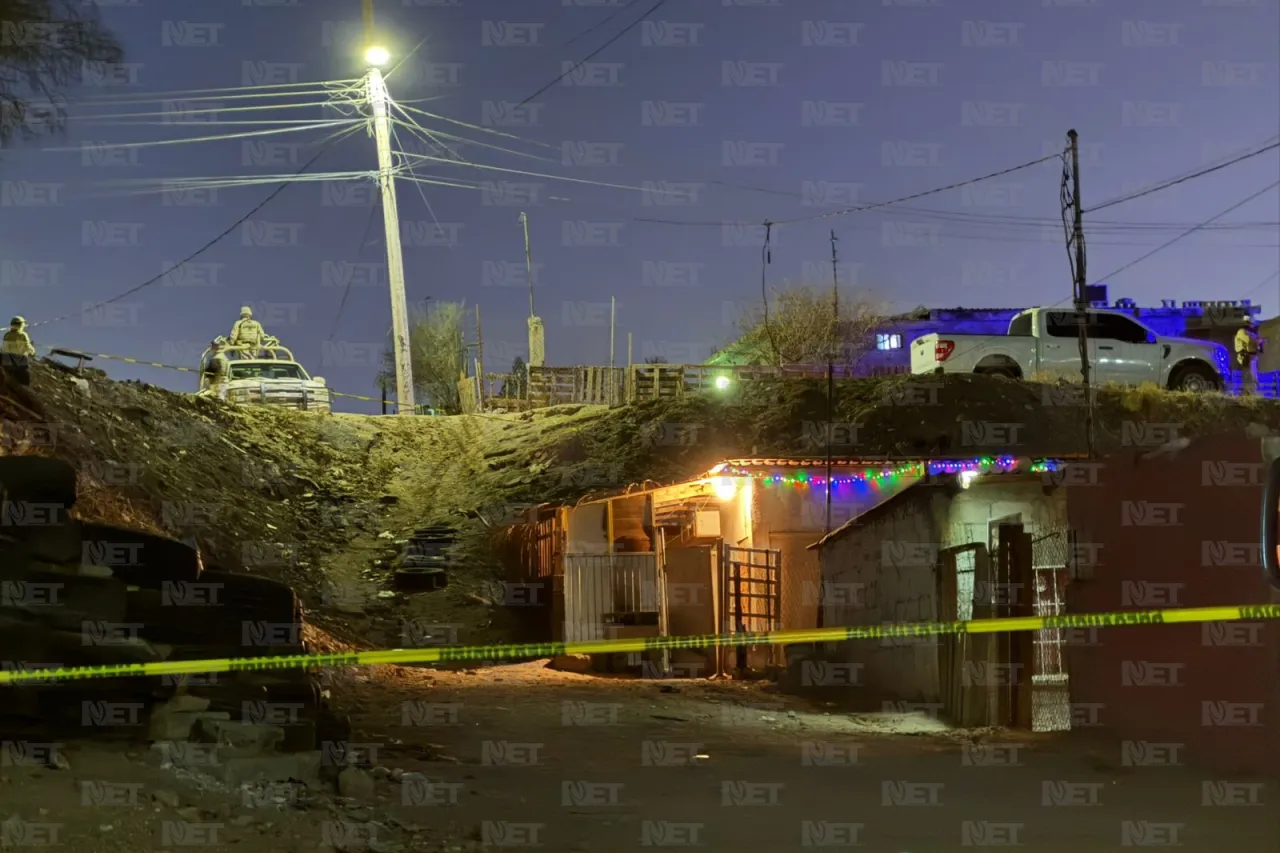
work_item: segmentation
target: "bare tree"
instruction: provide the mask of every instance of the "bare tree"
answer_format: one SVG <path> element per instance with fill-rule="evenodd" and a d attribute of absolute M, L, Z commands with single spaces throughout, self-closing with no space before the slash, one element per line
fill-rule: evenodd
<path fill-rule="evenodd" d="M 65 123 L 65 89 L 82 79 L 86 69 L 119 63 L 124 55 L 116 38 L 100 23 L 95 6 L 83 0 L 1 0 L 0 5 L 0 147 L 15 140 L 59 131 Z"/>
<path fill-rule="evenodd" d="M 836 300 L 830 288 L 799 284 L 774 290 L 767 311 L 763 305 L 746 313 L 739 321 L 740 339 L 730 346 L 749 362 L 769 365 L 825 364 L 829 359 L 840 365 L 854 366 L 874 344 L 873 335 L 886 313 L 885 308 L 865 294 L 840 291 Z"/>
<path fill-rule="evenodd" d="M 466 354 L 463 334 L 465 310 L 464 303 L 444 302 L 430 302 L 427 308 L 411 308 L 409 321 L 410 333 L 410 355 L 415 392 L 425 398 L 429 406 L 449 414 L 456 414 L 462 411 L 458 381 L 465 371 Z M 380 388 L 395 388 L 393 351 L 389 346 L 383 354 L 383 368 L 376 380 Z"/>

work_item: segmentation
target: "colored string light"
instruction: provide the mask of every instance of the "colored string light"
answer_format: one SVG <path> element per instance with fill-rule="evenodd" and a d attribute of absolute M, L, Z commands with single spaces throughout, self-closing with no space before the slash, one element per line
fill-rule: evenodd
<path fill-rule="evenodd" d="M 811 486 L 825 486 L 829 483 L 834 486 L 863 484 L 875 486 L 889 484 L 903 477 L 921 476 L 926 473 L 934 475 L 960 474 L 964 472 L 983 473 L 991 472 L 1010 473 L 1022 467 L 1020 460 L 1010 456 L 984 457 L 967 460 L 938 460 L 905 464 L 895 467 L 871 468 L 855 473 L 827 478 L 823 475 L 804 470 L 784 474 L 776 471 L 763 471 L 740 467 L 727 467 L 718 471 L 718 476 L 751 478 L 772 485 Z M 1026 468 L 1031 474 L 1060 470 L 1061 464 L 1054 460 L 1033 460 Z"/>

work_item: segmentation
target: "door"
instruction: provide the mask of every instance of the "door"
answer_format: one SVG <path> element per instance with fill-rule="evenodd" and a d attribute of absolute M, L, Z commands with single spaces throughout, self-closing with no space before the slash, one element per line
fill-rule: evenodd
<path fill-rule="evenodd" d="M 1098 378 L 1100 382 L 1116 382 L 1121 384 L 1136 385 L 1146 382 L 1157 382 L 1159 378 L 1163 345 L 1156 344 L 1154 333 L 1125 315 L 1104 312 L 1096 314 L 1096 322 L 1090 324 L 1089 333 L 1094 336 L 1098 360 Z"/>
<path fill-rule="evenodd" d="M 1038 340 L 1039 366 L 1037 370 L 1049 379 L 1059 379 L 1078 382 L 1082 380 L 1079 340 L 1081 325 L 1087 322 L 1087 316 L 1079 311 L 1044 311 L 1043 333 Z M 1086 339 L 1092 370 L 1096 370 L 1096 354 L 1093 348 L 1094 339 L 1090 337 Z"/>

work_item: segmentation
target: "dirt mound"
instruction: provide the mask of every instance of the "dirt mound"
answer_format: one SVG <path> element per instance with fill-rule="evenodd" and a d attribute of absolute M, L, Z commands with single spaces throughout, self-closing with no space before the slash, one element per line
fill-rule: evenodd
<path fill-rule="evenodd" d="M 329 632 L 333 643 L 361 646 L 404 646 L 425 632 L 456 642 L 502 642 L 512 640 L 515 624 L 492 601 L 501 570 L 489 549 L 490 531 L 533 503 L 571 500 L 645 481 L 670 482 L 695 475 L 728 457 L 825 456 L 828 443 L 835 458 L 1083 454 L 1087 451 L 1084 402 L 1079 387 L 1035 385 L 977 376 L 905 377 L 839 383 L 830 415 L 824 382 L 767 382 L 618 409 L 570 406 L 504 416 L 414 417 L 326 416 L 267 409 L 237 408 L 139 383 L 111 381 L 95 370 L 79 376 L 37 363 L 31 389 L 0 383 L 0 452 L 50 454 L 74 463 L 81 472 L 80 516 L 170 534 L 199 544 L 207 565 L 286 581 L 298 591 L 318 628 Z M 1099 391 L 1093 402 L 1095 450 L 1154 447 L 1176 437 L 1246 429 L 1249 425 L 1280 426 L 1280 403 L 1127 389 Z M 460 529 L 447 589 L 413 595 L 396 589 L 392 580 L 398 553 L 415 528 L 445 522 Z"/>
<path fill-rule="evenodd" d="M 60 457 L 78 466 L 81 490 L 76 512 L 83 518 L 161 532 L 199 544 L 208 565 L 255 572 L 306 588 L 310 568 L 334 531 L 365 521 L 357 502 L 376 488 L 380 472 L 368 468 L 366 446 L 344 429 L 334 429 L 330 420 L 265 409 L 239 409 L 141 383 L 109 381 L 93 370 L 80 377 L 43 365 L 34 365 L 31 388 L 0 384 L 1 448 L 4 453 L 30 453 Z"/>
<path fill-rule="evenodd" d="M 544 498 L 570 499 L 586 491 L 648 480 L 667 481 L 700 473 L 728 457 L 825 456 L 829 447 L 834 458 L 1019 455 L 1037 457 L 1068 456 L 1130 448 L 1149 451 L 1180 437 L 1242 431 L 1253 425 L 1280 429 L 1280 401 L 1164 392 L 1154 388 L 1104 388 L 1087 397 L 1079 384 L 1040 385 L 984 376 L 948 375 L 936 377 L 889 377 L 836 383 L 833 410 L 829 412 L 825 381 L 757 382 L 720 393 L 693 395 L 614 410 L 582 425 L 552 448 L 550 441 L 537 455 L 549 468 L 527 490 Z M 1091 411 L 1093 423 L 1091 443 L 1085 422 Z"/>

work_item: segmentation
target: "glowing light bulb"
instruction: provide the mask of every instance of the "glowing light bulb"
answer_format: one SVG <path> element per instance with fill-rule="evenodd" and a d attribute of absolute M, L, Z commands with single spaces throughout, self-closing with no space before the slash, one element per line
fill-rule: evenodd
<path fill-rule="evenodd" d="M 390 58 L 390 53 L 386 48 L 379 46 L 372 46 L 367 49 L 364 55 L 365 61 L 371 66 L 380 67 L 386 64 Z"/>
<path fill-rule="evenodd" d="M 718 477 L 713 479 L 712 484 L 713 491 L 718 499 L 723 501 L 727 501 L 732 499 L 736 496 L 738 488 L 738 479 L 731 477 Z"/>

